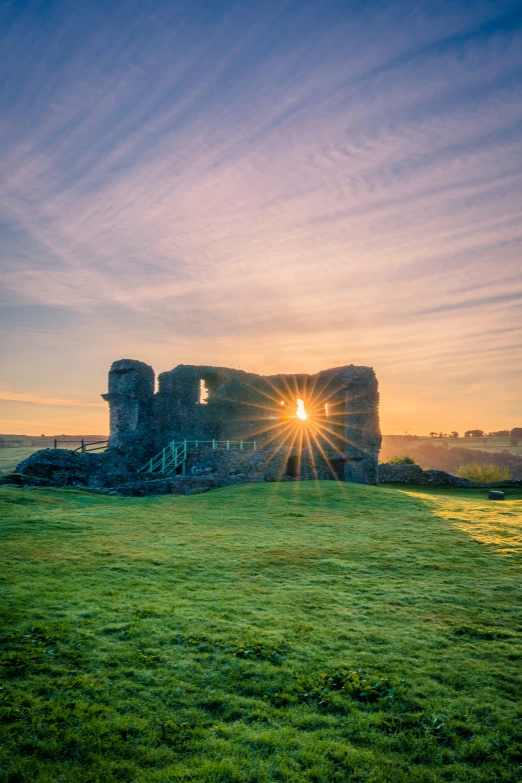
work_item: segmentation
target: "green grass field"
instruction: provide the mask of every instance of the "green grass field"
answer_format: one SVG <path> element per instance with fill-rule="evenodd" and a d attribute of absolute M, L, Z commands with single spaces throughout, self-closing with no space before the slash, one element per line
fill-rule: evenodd
<path fill-rule="evenodd" d="M 0 475 L 13 472 L 17 465 L 28 457 L 34 452 L 39 450 L 40 447 L 24 446 L 0 449 Z"/>
<path fill-rule="evenodd" d="M 451 439 L 443 439 L 444 443 L 450 447 L 462 447 L 494 453 L 495 452 L 508 451 L 512 454 L 518 456 L 522 456 L 522 441 L 519 441 L 517 446 L 512 446 L 509 437 L 486 437 L 484 438 L 461 438 L 453 440 Z M 433 441 L 429 439 L 432 442 L 443 442 L 441 441 Z"/>
<path fill-rule="evenodd" d="M 26 459 L 35 452 L 40 450 L 43 446 L 37 446 L 23 445 L 23 446 L 0 449 L 0 476 L 12 473 L 20 462 Z M 74 451 L 77 449 L 78 443 L 74 442 L 71 447 Z M 100 447 L 96 453 L 101 453 L 106 450 Z M 66 448 L 66 444 L 61 444 L 60 448 Z"/>
<path fill-rule="evenodd" d="M 511 491 L 506 502 L 487 502 L 485 491 L 417 490 L 306 482 L 240 486 L 192 496 L 138 499 L 105 496 L 73 490 L 20 490 L 0 487 L 2 549 L 1 588 L 0 777 L 1 782 L 103 783 L 107 781 L 241 783 L 263 781 L 330 782 L 519 781 L 522 767 L 522 586 L 520 582 L 522 491 Z"/>

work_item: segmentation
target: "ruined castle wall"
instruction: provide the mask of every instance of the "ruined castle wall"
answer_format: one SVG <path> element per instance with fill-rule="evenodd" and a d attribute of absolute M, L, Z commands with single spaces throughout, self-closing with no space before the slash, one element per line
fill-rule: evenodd
<path fill-rule="evenodd" d="M 158 406 L 162 429 L 170 434 L 172 439 L 189 439 L 208 440 L 212 439 L 249 440 L 254 438 L 259 429 L 255 416 L 259 406 L 264 402 L 257 386 L 260 377 L 240 371 L 217 367 L 180 365 L 176 369 L 159 375 Z M 202 379 L 205 383 L 209 396 L 204 404 L 200 402 L 200 383 Z"/>
<path fill-rule="evenodd" d="M 379 400 L 377 380 L 371 367 L 354 374 L 345 385 L 345 428 L 344 432 L 346 465 L 345 466 L 345 480 L 375 484 L 378 480 L 378 459 L 382 438 L 380 430 L 378 408 Z"/>
<path fill-rule="evenodd" d="M 379 425 L 377 381 L 373 369 L 351 365 L 323 371 L 315 375 L 284 375 L 262 376 L 228 368 L 182 365 L 158 376 L 158 391 L 154 394 L 154 372 L 147 364 L 131 360 L 120 360 L 112 365 L 109 375 L 109 393 L 102 396 L 109 402 L 111 414 L 110 448 L 120 454 L 129 470 L 137 468 L 173 440 L 204 440 L 257 441 L 257 454 L 246 460 L 249 472 L 270 480 L 285 477 L 288 473 L 296 478 L 338 478 L 342 480 L 376 483 L 378 455 L 381 441 Z M 215 453 L 204 457 L 199 450 L 199 466 L 210 463 L 218 470 L 236 457 L 224 457 Z M 305 424 L 295 417 L 297 398 L 304 400 L 308 418 Z M 200 385 L 204 381 L 208 398 L 200 400 Z"/>
<path fill-rule="evenodd" d="M 278 481 L 290 478 L 305 480 L 333 480 L 342 478 L 336 474 L 335 467 L 321 454 L 315 454 L 305 451 L 298 455 L 289 455 L 288 450 L 281 449 L 276 452 L 269 448 L 241 451 L 236 447 L 227 450 L 223 448 L 199 447 L 198 449 L 189 448 L 186 469 L 187 475 L 221 478 L 226 475 L 232 475 L 247 481 Z M 288 472 L 288 456 L 295 456 L 297 460 L 295 474 Z M 289 450 L 295 452 L 295 448 Z"/>

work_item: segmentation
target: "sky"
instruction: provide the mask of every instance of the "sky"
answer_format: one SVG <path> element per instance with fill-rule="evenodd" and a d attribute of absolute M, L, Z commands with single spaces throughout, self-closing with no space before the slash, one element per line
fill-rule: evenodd
<path fill-rule="evenodd" d="M 108 433 L 107 405 L 99 396 L 106 390 L 109 365 L 119 358 L 140 358 L 160 373 L 181 363 L 229 366 L 259 373 L 310 372 L 351 363 L 373 366 L 380 382 L 382 431 L 389 434 L 522 426 L 522 6 L 521 2 L 332 2 L 328 0 L 210 2 L 5 0 L 0 3 L 0 433 Z"/>

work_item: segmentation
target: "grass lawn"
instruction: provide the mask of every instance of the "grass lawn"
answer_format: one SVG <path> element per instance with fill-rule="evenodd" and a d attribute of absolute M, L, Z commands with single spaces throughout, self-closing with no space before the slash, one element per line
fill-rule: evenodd
<path fill-rule="evenodd" d="M 0 781 L 100 783 L 108 781 L 242 783 L 259 781 L 322 782 L 520 781 L 522 765 L 522 589 L 520 578 L 522 491 L 511 491 L 506 502 L 487 502 L 485 491 L 419 490 L 305 482 L 240 486 L 187 497 L 122 498 L 72 490 L 20 490 L 0 487 L 1 595 Z"/>
<path fill-rule="evenodd" d="M 17 465 L 22 461 L 26 459 L 33 453 L 39 450 L 42 447 L 26 446 L 22 446 L 18 447 L 12 447 L 0 449 L 0 475 L 13 472 Z"/>

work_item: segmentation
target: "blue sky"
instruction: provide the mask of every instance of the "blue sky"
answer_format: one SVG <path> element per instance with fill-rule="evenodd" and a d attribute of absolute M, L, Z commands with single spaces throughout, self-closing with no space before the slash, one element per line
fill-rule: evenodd
<path fill-rule="evenodd" d="M 4 2 L 0 4 L 0 227 L 2 371 L 0 379 L 0 432 L 107 431 L 106 406 L 100 399 L 110 362 L 123 356 L 142 359 L 161 371 L 182 363 L 227 365 L 259 372 L 305 372 L 348 363 L 373 365 L 380 379 L 383 430 L 392 432 L 504 427 L 522 423 L 522 4 L 505 2 L 348 3 Z"/>

